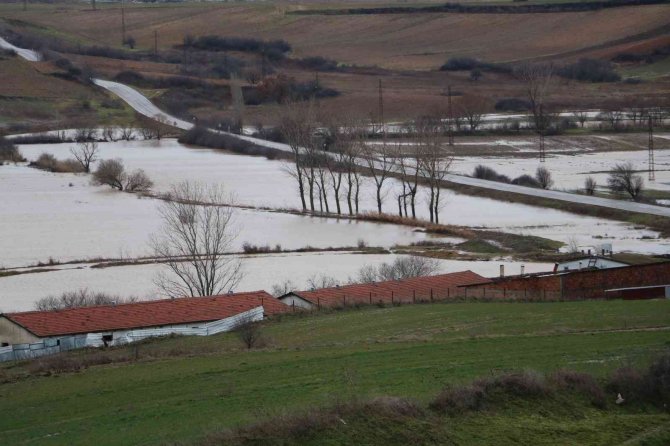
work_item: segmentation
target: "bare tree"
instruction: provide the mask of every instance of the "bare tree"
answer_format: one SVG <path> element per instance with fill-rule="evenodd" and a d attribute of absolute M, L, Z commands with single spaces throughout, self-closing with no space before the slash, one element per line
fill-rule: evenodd
<path fill-rule="evenodd" d="M 87 127 L 77 128 L 75 132 L 74 138 L 76 142 L 92 141 L 96 139 L 97 134 L 97 130 L 93 128 Z"/>
<path fill-rule="evenodd" d="M 378 213 L 382 214 L 383 208 L 384 193 L 383 190 L 384 184 L 389 177 L 394 167 L 394 148 L 384 140 L 381 145 L 370 145 L 364 146 L 364 159 L 367 167 L 367 171 L 374 181 L 376 190 L 376 198 Z"/>
<path fill-rule="evenodd" d="M 548 64 L 536 64 L 526 63 L 516 68 L 515 73 L 516 77 L 524 84 L 525 92 L 530 104 L 535 128 L 538 133 L 545 132 L 548 126 L 547 115 L 546 99 L 553 75 L 554 70 L 552 65 Z"/>
<path fill-rule="evenodd" d="M 389 263 L 385 262 L 376 267 L 375 266 L 367 265 L 361 268 L 353 282 L 360 283 L 370 283 L 379 281 L 400 280 L 414 277 L 429 276 L 438 273 L 440 269 L 438 261 L 431 258 L 416 256 L 405 256 L 396 258 L 393 262 Z"/>
<path fill-rule="evenodd" d="M 69 150 L 79 164 L 80 164 L 85 173 L 90 173 L 90 167 L 93 162 L 97 161 L 98 143 L 94 141 L 87 141 L 78 143 L 77 148 L 73 147 Z"/>
<path fill-rule="evenodd" d="M 585 124 L 588 119 L 588 113 L 585 111 L 576 111 L 572 113 L 574 117 L 580 124 L 581 128 L 584 128 Z"/>
<path fill-rule="evenodd" d="M 255 321 L 252 317 L 248 316 L 240 320 L 235 328 L 235 332 L 237 333 L 238 337 L 246 347 L 247 349 L 251 349 L 259 345 L 262 338 L 261 321 Z"/>
<path fill-rule="evenodd" d="M 147 174 L 142 169 L 138 169 L 127 175 L 125 186 L 125 190 L 129 192 L 145 192 L 149 190 L 153 187 L 153 182 L 149 178 Z"/>
<path fill-rule="evenodd" d="M 312 275 L 307 281 L 307 285 L 310 289 L 314 289 L 331 288 L 339 285 L 339 281 L 332 276 L 328 276 L 324 274 L 318 275 Z"/>
<path fill-rule="evenodd" d="M 637 200 L 640 196 L 643 190 L 644 182 L 641 176 L 636 174 L 635 168 L 631 162 L 625 162 L 627 163 L 616 164 L 607 180 L 609 189 L 615 193 L 627 193 L 633 200 Z"/>
<path fill-rule="evenodd" d="M 65 292 L 58 296 L 49 296 L 39 299 L 34 305 L 35 309 L 39 311 L 53 311 L 72 308 L 76 308 L 103 305 L 109 305 L 134 302 L 138 300 L 136 297 L 125 298 L 108 294 L 101 292 L 94 292 L 84 288 L 74 291 Z"/>
<path fill-rule="evenodd" d="M 458 106 L 459 113 L 463 119 L 467 122 L 470 128 L 470 131 L 474 132 L 480 126 L 483 116 L 487 110 L 487 104 L 483 97 L 472 95 L 464 95 L 460 100 Z"/>
<path fill-rule="evenodd" d="M 584 188 L 586 194 L 591 196 L 594 195 L 597 185 L 596 180 L 592 177 L 590 176 L 585 179 Z"/>
<path fill-rule="evenodd" d="M 115 129 L 112 127 L 105 127 L 103 130 L 102 135 L 104 140 L 107 141 L 114 141 L 115 139 Z"/>
<path fill-rule="evenodd" d="M 617 106 L 613 104 L 612 106 L 613 108 L 608 109 L 599 114 L 599 118 L 609 123 L 610 126 L 613 130 L 618 131 L 624 118 L 624 112 L 613 107 Z"/>
<path fill-rule="evenodd" d="M 305 147 L 311 145 L 315 126 L 313 107 L 311 103 L 309 105 L 299 104 L 288 102 L 281 109 L 281 113 L 279 117 L 279 129 L 282 135 L 291 149 L 293 157 L 293 163 L 284 166 L 284 170 L 296 180 L 303 211 L 307 211 L 307 204 L 305 196 L 305 185 L 306 179 L 304 173 L 305 169 L 304 162 L 304 157 Z M 312 202 L 312 210 L 315 209 Z"/>
<path fill-rule="evenodd" d="M 363 137 L 363 132 L 354 130 L 351 134 L 352 142 L 345 146 L 344 163 L 346 171 L 347 201 L 349 215 L 359 214 L 359 207 L 360 189 L 364 178 L 361 173 L 361 168 L 358 162 L 360 158 L 364 144 L 362 141 Z"/>
<path fill-rule="evenodd" d="M 287 279 L 282 282 L 278 284 L 272 285 L 272 295 L 276 297 L 280 297 L 298 289 L 298 286 L 294 282 L 289 279 Z"/>
<path fill-rule="evenodd" d="M 129 141 L 133 139 L 134 139 L 134 132 L 133 128 L 129 127 L 123 127 L 120 129 L 121 133 L 121 138 L 124 140 Z"/>
<path fill-rule="evenodd" d="M 93 174 L 93 183 L 99 185 L 106 185 L 118 190 L 123 192 L 127 178 L 127 176 L 123 163 L 120 159 L 111 159 L 109 160 L 103 160 L 98 164 L 98 168 Z"/>
<path fill-rule="evenodd" d="M 205 186 L 201 184 L 189 182 L 183 182 L 172 187 L 159 209 L 163 222 L 163 226 L 160 232 L 152 237 L 151 243 L 155 256 L 164 260 L 168 272 L 157 276 L 156 283 L 162 291 L 171 297 L 192 296 L 210 296 L 232 291 L 243 277 L 241 261 L 237 258 L 227 254 L 238 234 L 233 225 L 234 209 L 228 205 L 232 204 L 232 197 L 228 196 L 220 186 Z"/>
<path fill-rule="evenodd" d="M 431 118 L 425 118 L 421 126 L 421 130 L 418 134 L 418 140 L 420 155 L 420 160 L 419 165 L 421 174 L 428 183 L 428 199 L 430 222 L 439 223 L 439 212 L 441 204 L 441 182 L 449 171 L 453 159 L 450 153 L 442 147 L 440 136 L 441 135 L 439 119 L 433 117 Z"/>
<path fill-rule="evenodd" d="M 541 166 L 536 169 L 535 177 L 540 185 L 544 189 L 548 189 L 552 187 L 554 183 L 551 173 L 547 168 Z"/>

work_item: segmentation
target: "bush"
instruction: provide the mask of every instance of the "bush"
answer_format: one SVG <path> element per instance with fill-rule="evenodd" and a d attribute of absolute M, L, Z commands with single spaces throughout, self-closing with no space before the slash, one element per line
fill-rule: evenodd
<path fill-rule="evenodd" d="M 475 167 L 472 177 L 476 178 L 505 183 L 511 183 L 510 178 L 505 175 L 499 174 L 493 169 L 489 167 L 483 165 L 479 165 Z"/>
<path fill-rule="evenodd" d="M 208 35 L 195 38 L 189 36 L 185 37 L 182 47 L 189 47 L 207 51 L 231 51 L 250 52 L 263 54 L 271 60 L 280 60 L 284 58 L 284 54 L 291 50 L 291 46 L 286 41 L 282 40 L 264 41 L 252 38 L 230 37 L 221 37 L 213 35 Z"/>
<path fill-rule="evenodd" d="M 560 370 L 549 375 L 549 380 L 557 390 L 566 390 L 578 392 L 588 397 L 594 406 L 602 409 L 606 407 L 606 397 L 605 393 L 594 377 L 586 373 L 567 370 Z"/>
<path fill-rule="evenodd" d="M 512 73 L 512 68 L 505 64 L 499 64 L 483 62 L 473 58 L 465 57 L 454 57 L 456 58 L 451 58 L 444 64 L 440 68 L 441 71 L 469 71 L 478 70 L 487 72 L 504 73 Z"/>
<path fill-rule="evenodd" d="M 512 180 L 512 184 L 528 187 L 537 188 L 542 188 L 542 186 L 538 180 L 530 175 L 524 174 Z"/>
<path fill-rule="evenodd" d="M 313 56 L 311 57 L 306 57 L 295 61 L 300 67 L 308 70 L 329 72 L 338 70 L 338 62 L 334 60 L 329 59 L 319 56 Z"/>
<path fill-rule="evenodd" d="M 276 149 L 269 148 L 229 135 L 212 132 L 205 128 L 196 126 L 185 133 L 179 138 L 179 142 L 185 144 L 190 144 L 219 149 L 229 150 L 233 152 L 249 155 L 258 155 L 273 159 L 285 156 L 283 152 Z"/>
<path fill-rule="evenodd" d="M 518 98 L 504 98 L 497 101 L 494 107 L 496 111 L 503 112 L 509 111 L 516 112 L 522 112 L 530 110 L 531 106 L 530 102 L 526 100 Z"/>
<path fill-rule="evenodd" d="M 610 62 L 593 59 L 584 58 L 575 63 L 561 67 L 557 70 L 557 74 L 562 77 L 581 81 L 596 82 L 615 82 L 621 80 L 621 76 L 615 71 L 613 66 Z"/>
<path fill-rule="evenodd" d="M 25 159 L 20 152 L 18 148 L 14 145 L 13 141 L 9 140 L 4 137 L 0 137 L 0 165 L 2 161 L 19 162 L 24 162 Z"/>
<path fill-rule="evenodd" d="M 31 167 L 56 173 L 83 173 L 84 169 L 80 163 L 73 159 L 67 159 L 63 161 L 56 159 L 54 155 L 47 153 L 42 153 L 37 159 L 37 160 L 30 163 Z"/>

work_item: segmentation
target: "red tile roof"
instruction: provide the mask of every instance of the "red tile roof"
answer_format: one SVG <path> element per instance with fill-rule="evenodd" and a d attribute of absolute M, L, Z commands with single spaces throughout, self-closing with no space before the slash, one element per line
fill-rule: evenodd
<path fill-rule="evenodd" d="M 52 311 L 37 311 L 17 313 L 9 313 L 2 315 L 39 337 L 44 337 L 117 330 L 211 321 L 223 319 L 252 309 L 262 305 L 266 316 L 287 311 L 289 307 L 264 291 L 251 292 L 207 297 L 184 298 L 148 301 L 115 305 L 98 306 Z"/>
<path fill-rule="evenodd" d="M 471 271 L 465 271 L 431 276 L 427 276 L 366 284 L 357 284 L 306 291 L 297 291 L 292 293 L 315 305 L 330 307 L 335 307 L 360 303 L 372 303 L 411 302 L 415 300 L 429 300 L 432 296 L 436 299 L 443 299 L 447 297 L 450 289 L 475 283 L 486 283 L 490 280 Z"/>

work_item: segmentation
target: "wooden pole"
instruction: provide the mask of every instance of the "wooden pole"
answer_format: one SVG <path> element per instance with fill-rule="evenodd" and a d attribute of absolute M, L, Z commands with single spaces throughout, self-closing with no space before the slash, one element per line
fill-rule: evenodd
<path fill-rule="evenodd" d="M 154 55 L 157 56 L 158 54 L 158 31 L 156 30 L 154 30 Z"/>
<path fill-rule="evenodd" d="M 125 45 L 126 39 L 126 34 L 125 15 L 124 4 L 124 0 L 121 0 L 121 15 L 122 35 L 122 46 Z"/>
<path fill-rule="evenodd" d="M 454 146 L 453 135 L 453 116 L 452 101 L 451 84 L 448 87 L 448 142 L 449 146 Z"/>

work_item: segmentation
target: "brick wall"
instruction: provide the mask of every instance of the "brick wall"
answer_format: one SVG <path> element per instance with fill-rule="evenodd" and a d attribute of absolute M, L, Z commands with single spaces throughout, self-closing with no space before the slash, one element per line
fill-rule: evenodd
<path fill-rule="evenodd" d="M 592 299 L 605 298 L 605 290 L 610 289 L 670 284 L 670 262 L 664 262 L 645 265 L 629 266 L 599 270 L 579 271 L 539 276 L 533 276 L 521 277 L 517 276 L 498 279 L 494 279 L 494 283 L 470 286 L 477 288 L 505 289 L 510 290 L 536 290 L 557 291 L 561 293 L 564 299 L 575 299 L 588 298 Z"/>

